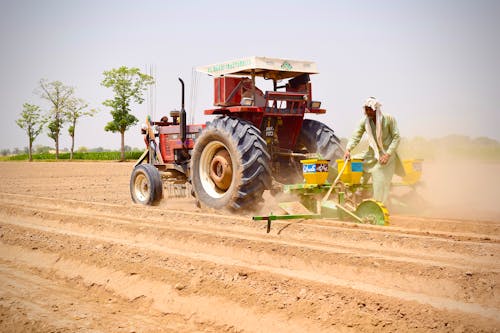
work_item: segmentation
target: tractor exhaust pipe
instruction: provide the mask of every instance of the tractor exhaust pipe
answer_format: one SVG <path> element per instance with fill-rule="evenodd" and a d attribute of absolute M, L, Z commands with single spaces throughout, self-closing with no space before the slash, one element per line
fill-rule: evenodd
<path fill-rule="evenodd" d="M 187 128 L 186 121 L 185 100 L 185 87 L 184 82 L 180 77 L 178 78 L 181 83 L 182 87 L 182 98 L 181 102 L 180 123 L 180 134 L 182 143 L 185 144 L 186 139 L 187 135 L 186 136 Z"/>

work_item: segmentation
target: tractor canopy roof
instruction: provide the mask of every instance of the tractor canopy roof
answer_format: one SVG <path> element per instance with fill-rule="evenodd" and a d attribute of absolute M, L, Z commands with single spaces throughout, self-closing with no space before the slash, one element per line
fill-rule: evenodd
<path fill-rule="evenodd" d="M 278 80 L 292 78 L 305 73 L 310 74 L 314 74 L 318 73 L 316 63 L 311 61 L 307 61 L 273 58 L 253 56 L 246 58 L 240 59 L 204 66 L 197 67 L 196 71 L 208 74 L 212 76 L 232 75 L 241 76 L 250 76 L 254 72 L 256 76 L 259 76 L 268 79 Z"/>

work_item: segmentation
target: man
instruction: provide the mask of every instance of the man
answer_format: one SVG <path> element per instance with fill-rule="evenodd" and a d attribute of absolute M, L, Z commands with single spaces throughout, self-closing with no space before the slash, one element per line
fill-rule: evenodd
<path fill-rule="evenodd" d="M 373 198 L 379 202 L 386 203 L 389 193 L 392 178 L 395 172 L 401 176 L 405 175 L 402 163 L 397 153 L 397 149 L 400 142 L 400 136 L 396 121 L 391 115 L 381 113 L 381 103 L 374 97 L 369 97 L 363 106 L 366 117 L 363 118 L 357 129 L 353 134 L 347 145 L 344 158 L 350 158 L 350 152 L 360 141 L 365 132 L 368 138 L 369 148 L 364 157 L 364 171 L 362 183 L 366 184 L 370 177 L 370 173 L 373 178 Z"/>

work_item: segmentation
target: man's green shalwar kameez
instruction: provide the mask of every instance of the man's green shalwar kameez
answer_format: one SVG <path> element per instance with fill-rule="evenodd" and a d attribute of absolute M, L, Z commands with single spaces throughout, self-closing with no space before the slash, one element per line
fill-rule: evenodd
<path fill-rule="evenodd" d="M 384 152 L 390 155 L 389 161 L 383 165 L 376 159 L 374 149 L 370 146 L 367 152 L 363 155 L 364 163 L 364 168 L 363 183 L 368 182 L 370 173 L 373 179 L 373 199 L 386 203 L 389 194 L 392 178 L 395 173 L 401 176 L 405 175 L 403 166 L 397 152 L 397 149 L 400 142 L 400 136 L 396 121 L 392 116 L 385 114 L 381 114 L 382 126 L 381 126 L 383 150 L 377 145 L 379 149 L 379 156 L 382 156 Z M 347 150 L 351 150 L 358 144 L 366 130 L 365 126 L 367 117 L 365 116 L 359 124 L 358 128 L 353 134 L 347 145 Z M 374 121 L 368 118 L 373 135 L 376 133 L 376 127 Z"/>

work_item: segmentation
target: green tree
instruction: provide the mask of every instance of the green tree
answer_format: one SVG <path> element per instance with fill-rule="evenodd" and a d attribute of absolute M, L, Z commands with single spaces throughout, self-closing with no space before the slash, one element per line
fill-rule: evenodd
<path fill-rule="evenodd" d="M 60 132 L 65 121 L 65 113 L 68 107 L 69 101 L 73 98 L 74 88 L 66 85 L 59 81 L 48 82 L 47 80 L 41 79 L 39 83 L 39 89 L 38 93 L 40 97 L 49 101 L 52 105 L 48 117 L 48 129 L 49 131 L 48 136 L 55 141 L 56 159 L 59 157 L 59 140 Z"/>
<path fill-rule="evenodd" d="M 20 115 L 21 117 L 16 120 L 16 124 L 27 133 L 29 145 L 28 146 L 28 151 L 29 161 L 32 161 L 32 147 L 33 143 L 36 138 L 41 132 L 45 123 L 45 120 L 42 115 L 41 110 L 39 106 L 27 103 L 23 103 L 23 109 Z"/>
<path fill-rule="evenodd" d="M 69 134 L 72 140 L 70 152 L 70 159 L 74 158 L 73 157 L 75 138 L 75 130 L 78 119 L 84 116 L 94 116 L 97 110 L 93 109 L 89 110 L 85 110 L 89 105 L 82 99 L 74 98 L 68 101 L 67 109 L 65 112 L 65 118 L 69 121 L 70 125 L 68 129 Z"/>
<path fill-rule="evenodd" d="M 126 130 L 137 123 L 138 119 L 131 113 L 130 104 L 132 101 L 140 105 L 144 100 L 142 96 L 148 86 L 154 83 L 154 78 L 146 74 L 141 73 L 138 68 L 130 68 L 123 66 L 119 68 L 103 72 L 104 78 L 101 84 L 105 87 L 112 88 L 115 94 L 114 98 L 104 101 L 103 105 L 111 108 L 111 114 L 114 119 L 105 126 L 105 131 L 118 132 L 121 134 L 121 160 L 125 160 L 125 149 L 124 134 Z"/>

